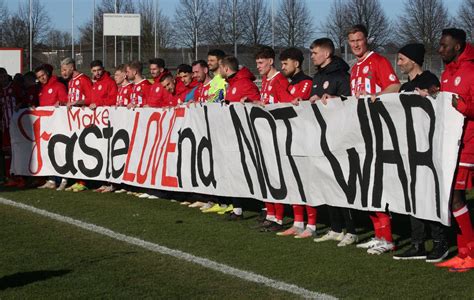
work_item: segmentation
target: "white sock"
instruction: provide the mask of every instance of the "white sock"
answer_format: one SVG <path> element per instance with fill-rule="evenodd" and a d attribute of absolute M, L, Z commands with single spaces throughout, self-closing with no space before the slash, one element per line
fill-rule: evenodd
<path fill-rule="evenodd" d="M 273 221 L 280 225 L 282 225 L 283 221 L 281 220 L 277 220 L 275 217 L 275 221 Z"/>
<path fill-rule="evenodd" d="M 312 231 L 316 231 L 316 225 L 308 225 L 305 227 L 312 230 Z"/>
<path fill-rule="evenodd" d="M 242 208 L 233 208 L 233 213 L 240 216 L 243 213 Z"/>
<path fill-rule="evenodd" d="M 276 219 L 274 215 L 267 215 L 266 218 L 266 220 L 274 222 L 276 222 Z"/>
<path fill-rule="evenodd" d="M 227 205 L 226 204 L 222 204 L 221 203 L 220 208 L 224 208 L 223 209 L 227 208 Z"/>
<path fill-rule="evenodd" d="M 298 227 L 296 228 L 304 229 L 304 222 L 296 222 L 296 220 L 293 224 L 293 227 Z"/>

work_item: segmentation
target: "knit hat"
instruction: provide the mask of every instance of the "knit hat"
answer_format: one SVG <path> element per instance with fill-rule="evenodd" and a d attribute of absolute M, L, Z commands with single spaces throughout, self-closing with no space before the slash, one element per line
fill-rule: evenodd
<path fill-rule="evenodd" d="M 417 43 L 411 43 L 413 44 L 408 44 L 401 48 L 398 52 L 404 55 L 415 62 L 416 63 L 421 67 L 423 65 L 425 52 L 425 48 L 423 44 Z"/>

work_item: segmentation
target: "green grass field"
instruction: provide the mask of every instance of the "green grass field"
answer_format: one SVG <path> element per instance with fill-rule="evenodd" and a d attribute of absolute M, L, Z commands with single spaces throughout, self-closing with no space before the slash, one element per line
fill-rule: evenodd
<path fill-rule="evenodd" d="M 249 271 L 313 291 L 341 298 L 445 298 L 474 299 L 474 271 L 454 275 L 443 269 L 438 269 L 423 261 L 394 261 L 391 254 L 372 256 L 353 246 L 338 249 L 335 242 L 315 243 L 311 240 L 296 240 L 292 238 L 278 237 L 272 233 L 262 233 L 252 227 L 256 226 L 255 212 L 246 212 L 245 221 L 229 222 L 219 215 L 202 214 L 199 210 L 188 208 L 166 200 L 143 200 L 133 196 L 112 194 L 96 194 L 92 192 L 74 193 L 38 190 L 26 190 L 18 191 L 1 189 L 0 197 L 101 226 L 123 234 L 202 257 L 243 270 Z M 17 208 L 0 204 L 1 247 L 0 266 L 0 298 L 149 298 L 174 299 L 181 298 L 278 299 L 299 298 L 295 295 L 247 281 L 168 256 L 157 253 Z M 407 218 L 396 216 L 394 225 L 399 244 L 407 245 Z M 360 238 L 368 238 L 372 233 L 361 229 Z M 323 223 L 317 227 L 322 234 L 326 228 Z"/>

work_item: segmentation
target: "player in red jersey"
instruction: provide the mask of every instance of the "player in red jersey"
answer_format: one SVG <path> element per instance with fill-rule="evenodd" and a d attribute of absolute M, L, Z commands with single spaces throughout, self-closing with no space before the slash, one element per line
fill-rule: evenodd
<path fill-rule="evenodd" d="M 376 97 L 381 94 L 398 92 L 400 88 L 400 83 L 389 61 L 384 57 L 372 51 L 369 51 L 367 37 L 368 33 L 365 25 L 355 25 L 349 30 L 348 35 L 349 44 L 353 53 L 357 59 L 357 63 L 352 67 L 351 74 L 351 87 L 352 95 L 358 97 L 362 95 L 370 95 L 372 100 L 375 101 Z M 358 244 L 357 247 L 367 249 L 368 254 L 375 254 L 379 255 L 385 252 L 392 251 L 395 247 L 393 243 L 391 228 L 391 222 L 389 214 L 384 211 L 371 213 L 370 217 L 373 223 L 375 233 L 375 237 L 366 243 Z"/>
<path fill-rule="evenodd" d="M 104 70 L 102 61 L 98 60 L 93 60 L 90 65 L 93 80 L 92 97 L 90 107 L 92 110 L 99 106 L 111 106 L 115 105 L 117 96 L 117 86 L 114 80 L 110 76 L 108 72 Z"/>
<path fill-rule="evenodd" d="M 199 83 L 195 92 L 193 100 L 188 101 L 191 102 L 206 102 L 208 98 L 211 79 L 209 75 L 209 71 L 208 66 L 206 61 L 202 60 L 196 60 L 192 64 L 193 79 Z"/>
<path fill-rule="evenodd" d="M 165 68 L 165 61 L 160 58 L 154 58 L 149 60 L 149 67 L 151 76 L 153 79 L 153 83 L 150 88 L 146 103 L 144 106 L 147 107 L 162 107 L 165 105 L 162 103 L 167 95 L 164 95 L 164 90 L 160 82 L 162 78 L 167 75 L 171 74 L 168 69 Z"/>
<path fill-rule="evenodd" d="M 274 67 L 275 54 L 274 50 L 268 46 L 261 46 L 258 50 L 255 57 L 257 69 L 262 78 L 262 87 L 259 94 L 261 95 L 259 103 L 262 105 L 271 104 L 281 102 L 290 102 L 292 101 L 284 96 L 288 94 L 289 81 Z M 275 203 L 265 202 L 266 216 L 261 225 L 261 231 L 270 231 L 272 232 L 281 231 L 283 228 L 284 205 L 280 203 Z M 240 102 L 245 102 L 251 100 L 244 97 Z"/>
<path fill-rule="evenodd" d="M 353 53 L 357 59 L 357 63 L 352 67 L 351 74 L 351 89 L 352 95 L 358 97 L 362 95 L 371 95 L 374 101 L 376 96 L 388 93 L 397 93 L 400 87 L 400 83 L 391 64 L 386 58 L 375 52 L 368 49 L 367 30 L 364 25 L 354 25 L 348 33 L 349 44 Z"/>
<path fill-rule="evenodd" d="M 451 259 L 436 265 L 439 267 L 449 267 L 450 271 L 459 272 L 464 272 L 474 269 L 474 234 L 468 207 L 466 204 L 466 190 L 470 190 L 474 185 L 474 48 L 471 44 L 466 42 L 466 34 L 464 30 L 453 28 L 442 30 L 442 34 L 438 51 L 446 65 L 445 70 L 442 74 L 441 79 L 441 91 L 454 93 L 452 102 L 454 107 L 466 117 L 464 127 L 462 142 L 460 149 L 459 165 L 456 173 L 454 190 L 452 194 L 451 209 L 458 225 L 457 243 L 458 245 L 458 255 Z"/>
<path fill-rule="evenodd" d="M 185 90 L 178 91 L 176 88 L 176 82 L 174 77 L 169 73 L 160 78 L 160 83 L 164 90 L 163 94 L 162 107 L 168 107 L 168 108 L 177 106 L 179 104 L 184 102 L 184 98 L 186 95 L 187 91 Z"/>
<path fill-rule="evenodd" d="M 122 64 L 117 67 L 114 74 L 114 79 L 116 84 L 118 88 L 116 103 L 115 105 L 119 107 L 120 106 L 128 106 L 132 92 L 133 88 L 133 84 L 132 83 L 128 81 L 126 73 L 127 71 L 127 66 L 126 64 Z"/>
<path fill-rule="evenodd" d="M 293 47 L 284 50 L 280 55 L 281 69 L 281 73 L 291 81 L 286 90 L 281 92 L 280 101 L 290 101 L 297 105 L 299 100 L 308 100 L 310 96 L 312 82 L 312 78 L 303 73 L 302 69 L 304 58 L 303 53 L 298 49 Z M 307 205 L 293 205 L 294 218 L 294 222 L 292 227 L 284 231 L 278 232 L 277 235 L 282 236 L 293 236 L 296 238 L 308 238 L 316 236 L 316 226 L 317 208 Z M 304 226 L 304 212 L 306 209 L 308 220 L 306 230 Z M 277 205 L 274 209 L 278 209 Z"/>
<path fill-rule="evenodd" d="M 127 67 L 127 79 L 134 83 L 133 87 L 130 102 L 127 107 L 129 108 L 142 107 L 147 103 L 147 99 L 149 92 L 151 84 L 146 78 L 144 78 L 142 74 L 143 70 L 143 64 L 138 61 L 132 61 Z"/>
<path fill-rule="evenodd" d="M 92 83 L 90 79 L 84 74 L 77 71 L 75 61 L 71 58 L 65 58 L 61 63 L 61 75 L 65 80 L 69 80 L 68 85 L 68 100 L 67 104 L 68 108 L 75 106 L 90 105 L 92 97 Z"/>
<path fill-rule="evenodd" d="M 196 80 L 193 80 L 192 66 L 186 64 L 182 64 L 177 67 L 176 80 L 176 91 L 178 94 L 185 93 L 187 94 L 187 97 L 193 98 L 193 94 L 199 84 Z"/>
<path fill-rule="evenodd" d="M 57 77 L 52 74 L 49 68 L 48 69 L 45 65 L 41 65 L 34 70 L 36 77 L 41 86 L 39 93 L 39 106 L 58 106 L 62 104 L 65 105 L 68 99 L 66 87 L 58 81 Z"/>

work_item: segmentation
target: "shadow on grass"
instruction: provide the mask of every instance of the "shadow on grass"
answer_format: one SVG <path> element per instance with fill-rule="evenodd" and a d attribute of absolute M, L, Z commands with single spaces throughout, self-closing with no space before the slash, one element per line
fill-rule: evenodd
<path fill-rule="evenodd" d="M 0 290 L 5 290 L 9 288 L 13 288 L 20 287 L 33 283 L 47 280 L 54 277 L 61 277 L 73 271 L 66 269 L 64 270 L 45 270 L 26 272 L 20 272 L 0 278 Z"/>

